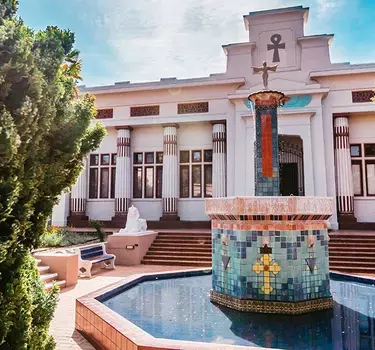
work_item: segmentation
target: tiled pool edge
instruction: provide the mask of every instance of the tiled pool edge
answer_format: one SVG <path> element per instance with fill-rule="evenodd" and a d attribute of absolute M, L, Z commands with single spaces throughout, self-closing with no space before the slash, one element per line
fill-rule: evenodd
<path fill-rule="evenodd" d="M 137 282 L 147 279 L 147 276 L 160 276 L 160 278 L 174 277 L 186 275 L 193 275 L 203 271 L 211 271 L 208 269 L 198 269 L 194 270 L 185 270 L 177 272 L 155 273 L 135 275 L 91 293 L 76 300 L 76 311 L 75 328 L 89 341 L 98 349 L 119 350 L 172 350 L 176 349 L 189 350 L 205 349 L 226 350 L 235 349 L 260 350 L 265 348 L 242 346 L 223 344 L 184 341 L 156 338 L 141 329 L 125 318 L 108 308 L 97 299 L 114 290 L 119 289 L 128 283 Z"/>
<path fill-rule="evenodd" d="M 352 274 L 348 274 L 342 273 L 335 271 L 330 271 L 330 277 L 333 279 L 337 278 L 342 280 L 354 282 L 371 285 L 375 285 L 375 277 L 366 277 Z"/>
<path fill-rule="evenodd" d="M 76 301 L 76 311 L 75 328 L 94 346 L 99 349 L 120 350 L 167 350 L 181 349 L 185 350 L 210 349 L 220 350 L 229 349 L 237 349 L 260 350 L 264 348 L 211 343 L 194 342 L 155 338 L 109 308 L 96 299 L 104 298 L 110 293 L 116 293 L 116 291 L 125 285 L 138 283 L 148 279 L 147 276 L 158 276 L 158 278 L 168 278 L 187 275 L 195 275 L 204 271 L 209 273 L 210 269 L 195 269 L 160 273 L 153 273 L 133 275 L 118 282 L 107 286 L 89 294 L 79 298 Z M 338 278 L 349 281 L 368 284 L 374 284 L 375 280 L 370 278 L 334 272 L 330 272 L 331 278 Z"/>

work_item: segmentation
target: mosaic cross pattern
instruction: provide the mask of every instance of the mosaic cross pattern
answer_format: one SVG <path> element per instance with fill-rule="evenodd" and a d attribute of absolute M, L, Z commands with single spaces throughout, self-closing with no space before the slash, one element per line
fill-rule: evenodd
<path fill-rule="evenodd" d="M 326 229 L 314 230 L 309 229 L 301 230 L 269 231 L 236 230 L 219 228 L 214 228 L 212 232 L 213 250 L 213 291 L 239 298 L 276 301 L 295 302 L 311 299 L 330 297 L 328 255 L 328 234 Z M 230 258 L 228 265 L 225 269 L 222 255 Z M 265 236 L 269 239 L 270 246 L 261 246 Z M 227 246 L 222 244 L 223 236 L 229 237 Z M 310 245 L 310 237 L 314 237 L 316 244 Z"/>

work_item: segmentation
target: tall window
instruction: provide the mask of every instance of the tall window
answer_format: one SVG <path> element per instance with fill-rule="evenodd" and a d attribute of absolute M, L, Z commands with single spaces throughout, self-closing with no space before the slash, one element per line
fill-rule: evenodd
<path fill-rule="evenodd" d="M 116 165 L 116 154 L 91 154 L 89 161 L 89 199 L 103 199 L 114 198 L 115 194 L 115 187 Z"/>
<path fill-rule="evenodd" d="M 180 151 L 180 198 L 197 198 L 212 197 L 212 150 L 191 150 L 187 151 Z"/>
<path fill-rule="evenodd" d="M 370 144 L 351 144 L 350 149 L 352 161 L 352 169 L 353 176 L 354 196 L 375 196 L 375 143 Z"/>
<path fill-rule="evenodd" d="M 162 175 L 163 169 L 162 165 L 163 161 L 163 152 L 139 152 L 133 154 L 133 198 L 162 198 Z"/>

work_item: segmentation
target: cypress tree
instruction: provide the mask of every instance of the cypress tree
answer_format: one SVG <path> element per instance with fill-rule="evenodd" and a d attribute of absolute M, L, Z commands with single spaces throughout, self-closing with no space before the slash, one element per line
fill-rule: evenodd
<path fill-rule="evenodd" d="M 97 148 L 105 134 L 104 126 L 92 122 L 96 114 L 93 96 L 87 95 L 77 98 L 77 79 L 81 64 L 74 46 L 74 33 L 51 26 L 42 31 L 36 32 L 29 28 L 16 15 L 18 2 L 14 0 L 0 0 L 0 349 L 54 349 L 54 341 L 48 334 L 48 329 L 58 299 L 58 291 L 55 287 L 49 292 L 44 291 L 37 272 L 35 260 L 31 256 L 32 249 L 38 246 L 39 240 L 45 229 L 53 208 L 62 192 L 66 191 L 76 180 L 82 169 L 84 157 L 92 150 Z"/>

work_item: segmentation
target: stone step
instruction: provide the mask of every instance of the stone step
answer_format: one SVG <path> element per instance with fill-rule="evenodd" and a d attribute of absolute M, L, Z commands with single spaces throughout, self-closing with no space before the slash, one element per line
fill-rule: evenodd
<path fill-rule="evenodd" d="M 149 250 L 150 251 L 160 251 L 181 253 L 182 252 L 192 252 L 207 253 L 211 254 L 212 250 L 210 247 L 203 246 L 202 248 L 201 244 L 199 247 L 182 247 L 182 248 L 174 246 L 155 246 L 157 247 L 151 246 Z"/>
<path fill-rule="evenodd" d="M 177 239 L 160 239 L 156 238 L 153 244 L 171 244 L 178 245 L 182 244 L 189 245 L 195 244 L 193 245 L 211 245 L 211 240 L 205 239 L 201 240 L 197 240 Z"/>
<path fill-rule="evenodd" d="M 150 260 L 142 260 L 142 264 L 151 265 L 161 265 L 180 266 L 188 266 L 207 267 L 211 267 L 211 262 L 201 262 L 191 261 L 171 260 L 157 259 L 154 259 Z"/>
<path fill-rule="evenodd" d="M 357 258 L 358 260 L 358 256 L 365 257 L 369 256 L 370 257 L 374 257 L 375 259 L 375 250 L 371 251 L 357 251 L 359 250 L 354 251 L 348 250 L 349 251 L 336 250 L 331 251 L 330 249 L 329 253 L 329 256 L 332 257 L 341 257 L 345 259 L 348 255 L 348 257 L 353 256 Z"/>
<path fill-rule="evenodd" d="M 354 242 L 356 243 L 348 242 L 329 242 L 329 247 L 351 247 L 355 248 L 356 247 L 360 247 L 375 248 L 375 241 L 374 243 L 362 242 Z"/>
<path fill-rule="evenodd" d="M 349 251 L 368 252 L 375 252 L 375 247 L 362 246 L 352 247 L 348 247 L 341 245 L 339 246 L 329 246 L 329 251 L 340 251 L 345 252 Z"/>
<path fill-rule="evenodd" d="M 164 231 L 162 232 L 158 232 L 158 237 L 163 236 L 171 236 L 169 235 L 178 236 L 183 236 L 192 237 L 199 236 L 203 236 L 207 237 L 207 236 L 211 237 L 211 231 L 203 232 L 182 231 Z"/>
<path fill-rule="evenodd" d="M 169 240 L 171 239 L 176 240 L 174 239 L 181 240 L 210 240 L 211 242 L 211 235 L 204 235 L 206 236 L 200 235 L 194 235 L 189 236 L 179 235 L 158 235 L 156 239 L 159 240 L 164 240 L 168 239 Z"/>
<path fill-rule="evenodd" d="M 212 259 L 212 257 L 210 256 L 190 256 L 180 255 L 176 257 L 177 256 L 163 255 L 159 255 L 151 254 L 147 253 L 145 257 L 142 259 L 145 261 L 156 259 L 169 260 L 173 260 L 177 259 L 183 261 L 209 261 L 209 263 Z"/>
<path fill-rule="evenodd" d="M 38 265 L 43 261 L 40 259 L 36 259 Z"/>
<path fill-rule="evenodd" d="M 356 268 L 363 267 L 371 267 L 375 269 L 375 261 L 363 261 L 362 257 L 361 259 L 360 257 L 360 261 L 352 260 L 345 259 L 339 260 L 330 260 L 329 265 L 331 269 L 333 266 L 341 268 L 354 267 L 358 267 Z"/>
<path fill-rule="evenodd" d="M 183 251 L 163 250 L 159 249 L 161 250 L 149 250 L 147 254 L 148 255 L 158 255 L 177 256 L 196 256 L 209 257 L 211 258 L 212 253 L 209 251 L 205 252 L 193 250 L 189 251 Z"/>
<path fill-rule="evenodd" d="M 360 255 L 360 257 L 357 255 L 352 255 L 344 254 L 346 255 L 336 256 L 338 255 L 334 256 L 330 255 L 329 260 L 333 262 L 334 261 L 353 261 L 361 263 L 375 262 L 375 255 Z"/>
<path fill-rule="evenodd" d="M 66 287 L 66 281 L 64 280 L 56 280 L 54 281 L 50 281 L 52 282 L 45 283 L 44 288 L 46 290 L 50 290 L 53 286 L 55 282 L 60 288 L 61 290 L 62 288 Z"/>
<path fill-rule="evenodd" d="M 56 273 L 48 273 L 40 275 L 40 279 L 45 282 L 50 282 L 58 277 L 58 274 Z"/>
<path fill-rule="evenodd" d="M 375 244 L 375 239 L 361 238 L 360 238 L 340 239 L 336 239 L 338 238 L 332 239 L 332 237 L 329 241 L 329 243 L 334 243 L 343 244 L 350 243 L 348 244 L 360 243 L 364 243 Z"/>
<path fill-rule="evenodd" d="M 184 242 L 174 241 L 163 241 L 155 240 L 151 245 L 156 247 L 159 246 L 166 246 L 185 247 L 207 247 L 211 248 L 212 244 L 211 245 L 211 241 L 202 243 L 199 243 L 195 241 L 191 242 L 183 241 Z"/>
<path fill-rule="evenodd" d="M 375 268 L 373 267 L 364 267 L 350 266 L 340 267 L 342 266 L 332 265 L 334 266 L 330 266 L 330 271 L 334 272 L 336 271 L 340 272 L 355 273 L 375 273 Z"/>
<path fill-rule="evenodd" d="M 212 248 L 211 245 L 207 245 L 205 244 L 201 245 L 199 244 L 195 245 L 191 244 L 169 244 L 171 243 L 163 244 L 155 244 L 155 243 L 150 246 L 149 250 L 156 251 L 162 250 L 177 251 L 183 252 L 186 251 L 197 251 L 208 252 L 212 252 Z"/>
<path fill-rule="evenodd" d="M 37 269 L 40 275 L 48 273 L 50 269 L 50 266 L 40 265 L 36 267 L 38 268 Z"/>

